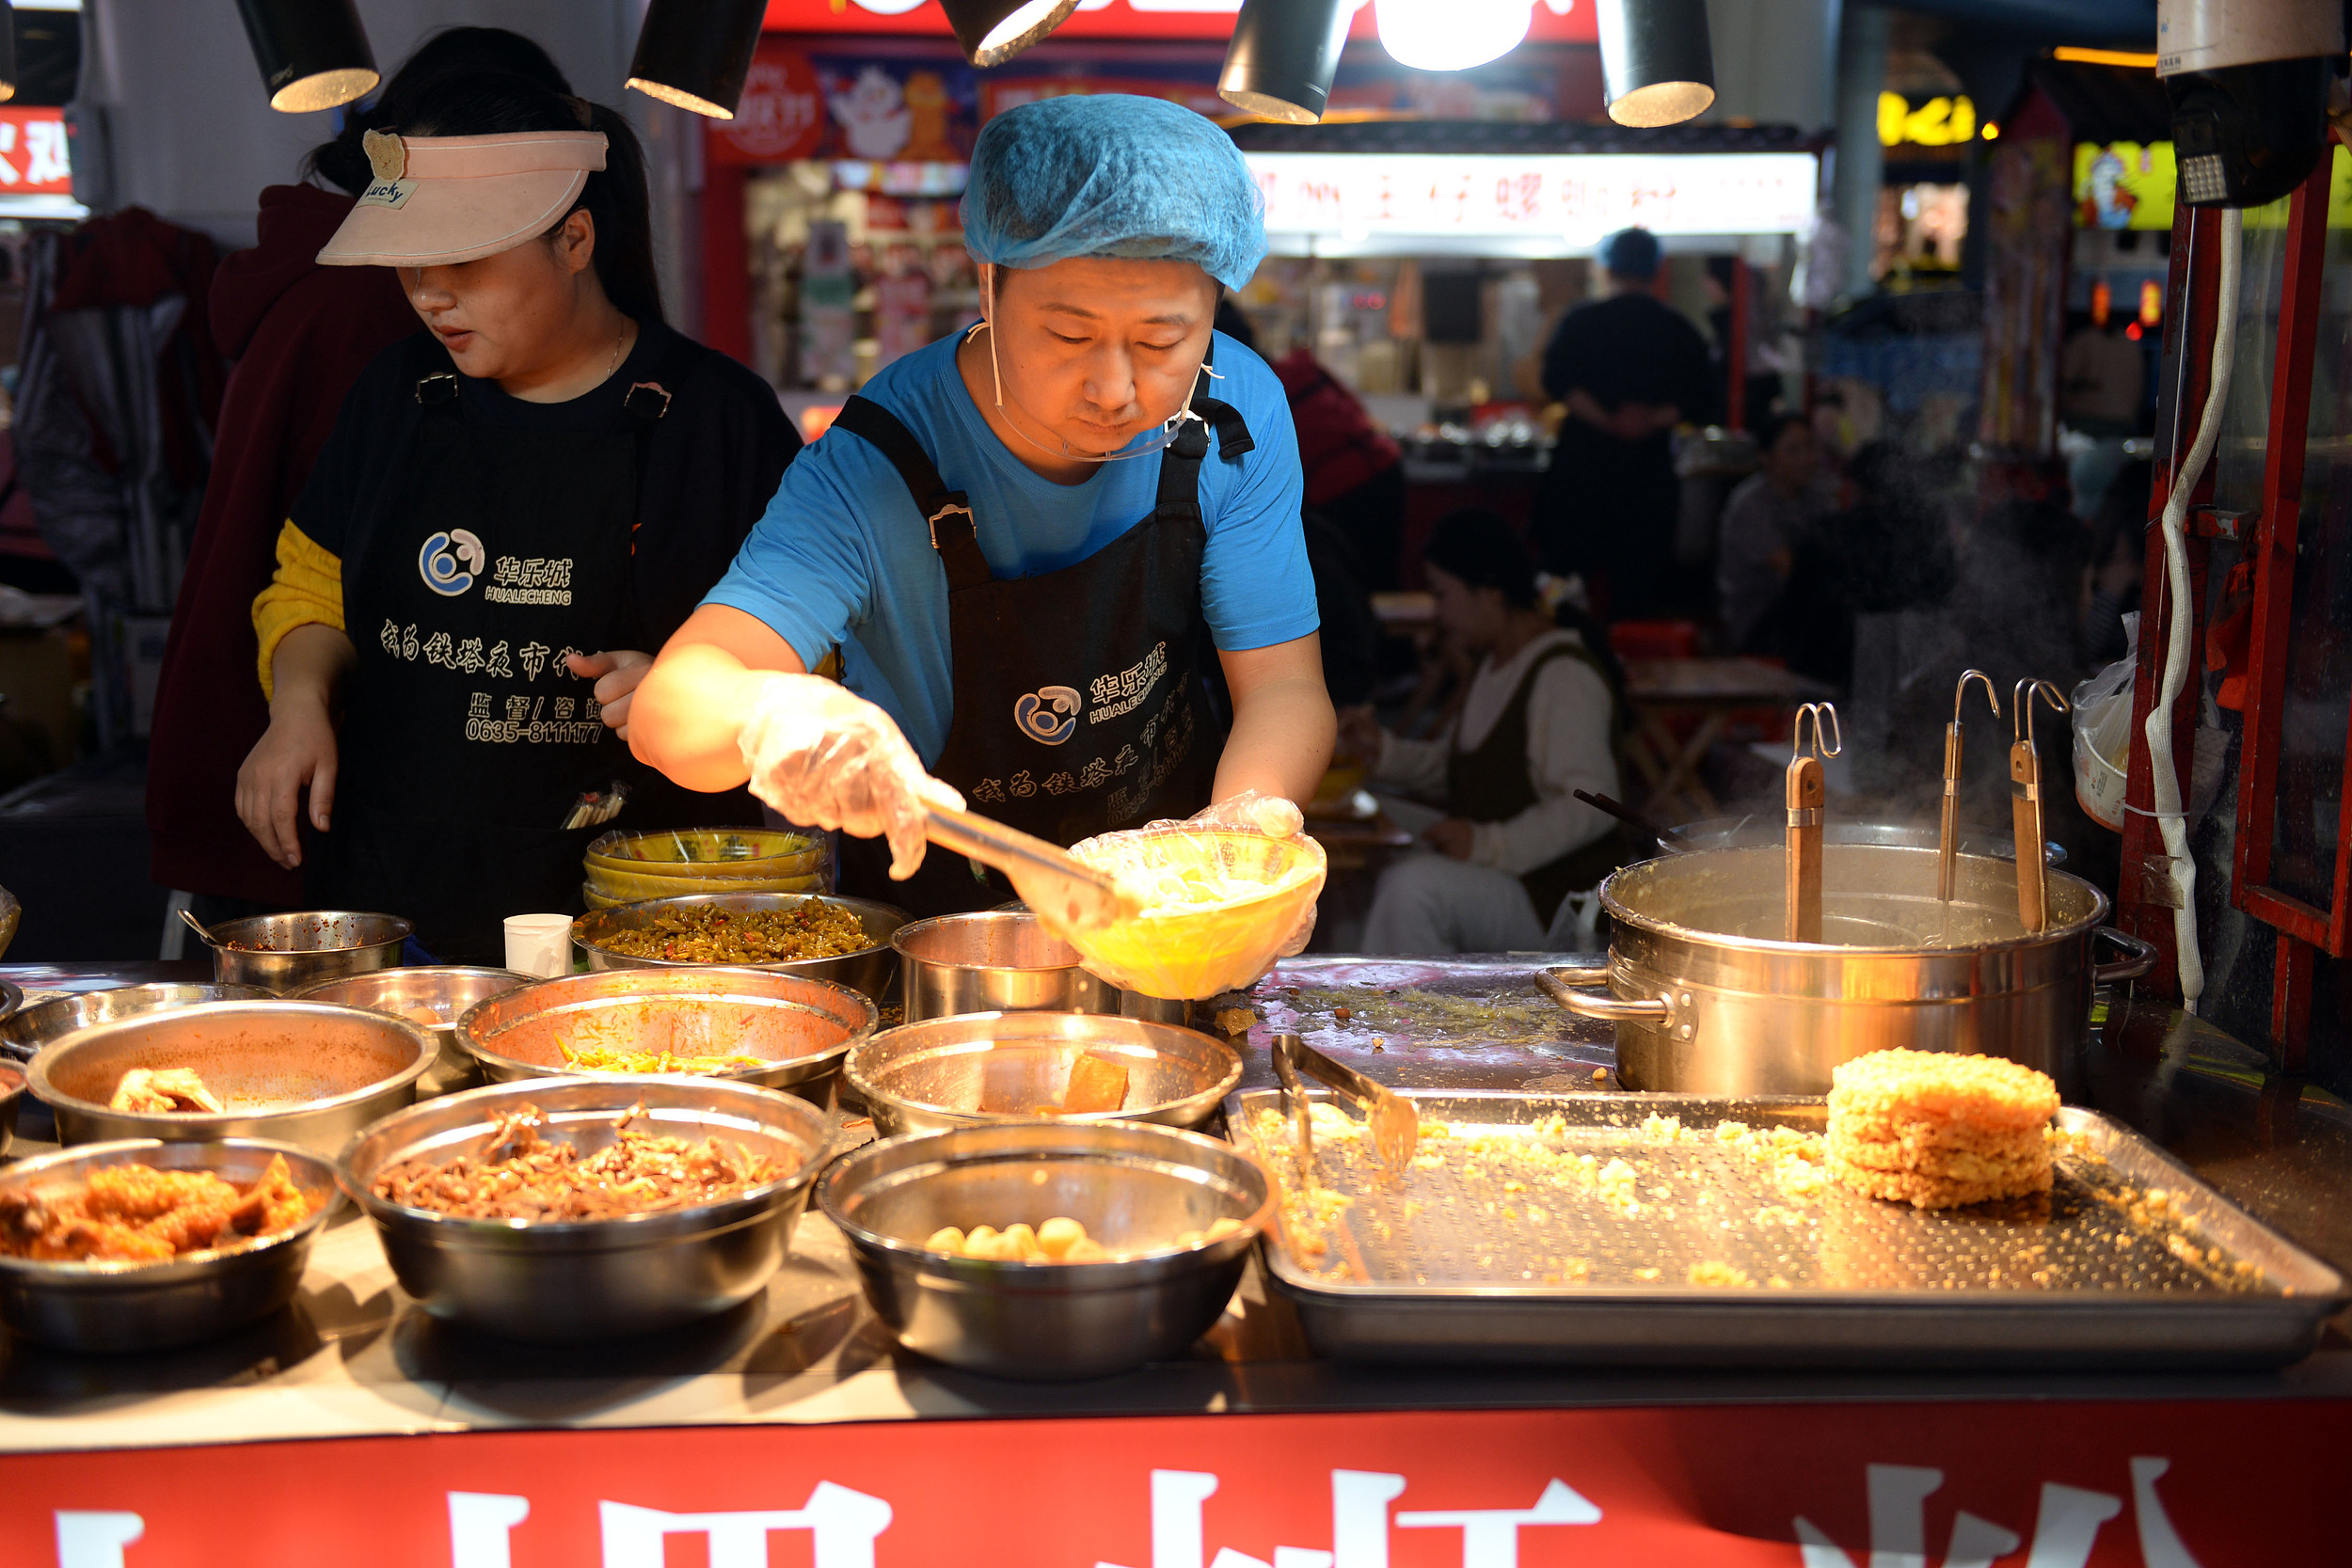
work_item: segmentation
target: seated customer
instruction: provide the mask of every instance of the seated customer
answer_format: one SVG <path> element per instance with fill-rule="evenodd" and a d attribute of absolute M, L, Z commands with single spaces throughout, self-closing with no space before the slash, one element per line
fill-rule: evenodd
<path fill-rule="evenodd" d="M 1778 416 L 1765 422 L 1756 436 L 1759 468 L 1733 490 L 1723 514 L 1718 566 L 1719 606 L 1730 646 L 1738 651 L 1787 656 L 1776 632 L 1778 618 L 1770 614 L 1788 581 L 1799 547 L 1835 501 L 1820 472 L 1819 445 L 1809 425 L 1797 416 Z"/>
<path fill-rule="evenodd" d="M 1612 794 L 1617 789 L 1617 704 L 1599 660 L 1577 632 L 1558 628 L 1538 604 L 1534 565 L 1503 518 L 1490 512 L 1464 508 L 1439 520 L 1424 556 L 1440 631 L 1476 662 L 1459 718 L 1445 736 L 1430 742 L 1406 739 L 1378 729 L 1367 710 L 1353 710 L 1343 720 L 1343 747 L 1368 759 L 1374 786 L 1410 792 L 1438 807 L 1391 799 L 1390 811 L 1427 845 L 1388 867 L 1377 885 L 1365 928 L 1367 952 L 1441 953 L 1535 948 L 1565 894 L 1593 886 L 1619 863 L 1620 839 L 1610 817 L 1573 798 L 1575 789 Z"/>

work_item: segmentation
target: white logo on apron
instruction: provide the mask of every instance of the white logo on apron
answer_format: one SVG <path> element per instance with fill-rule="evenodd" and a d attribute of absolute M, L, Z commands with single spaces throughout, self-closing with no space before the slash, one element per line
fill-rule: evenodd
<path fill-rule="evenodd" d="M 420 572 L 426 585 L 437 594 L 454 597 L 468 591 L 486 562 L 486 551 L 478 537 L 465 529 L 430 534 L 422 546 L 419 558 Z"/>
<path fill-rule="evenodd" d="M 1063 686 L 1047 686 L 1034 693 L 1022 695 L 1016 702 L 1014 711 L 1016 725 L 1026 736 L 1047 745 L 1059 745 L 1068 739 L 1075 728 L 1081 698 L 1076 689 Z"/>

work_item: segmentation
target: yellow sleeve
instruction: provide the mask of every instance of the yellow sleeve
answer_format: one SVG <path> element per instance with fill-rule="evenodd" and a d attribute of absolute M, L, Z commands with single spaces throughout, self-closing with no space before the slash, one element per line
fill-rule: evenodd
<path fill-rule="evenodd" d="M 315 544 L 289 520 L 282 527 L 276 546 L 277 565 L 270 584 L 255 598 L 251 616 L 259 642 L 259 678 L 265 701 L 274 694 L 273 658 L 278 645 L 291 631 L 303 625 L 321 624 L 344 631 L 340 558 Z"/>

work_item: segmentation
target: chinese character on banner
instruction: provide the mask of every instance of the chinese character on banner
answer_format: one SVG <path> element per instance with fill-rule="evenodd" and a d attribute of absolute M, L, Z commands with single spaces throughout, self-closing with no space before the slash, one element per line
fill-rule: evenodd
<path fill-rule="evenodd" d="M 800 49 L 771 41 L 763 43 L 754 60 L 734 120 L 711 124 L 708 142 L 710 153 L 721 162 L 744 163 L 782 162 L 808 157 L 817 151 L 827 123 L 822 94 L 813 65 Z"/>
<path fill-rule="evenodd" d="M 72 196 L 70 146 L 60 108 L 52 105 L 0 109 L 0 195 L 34 194 Z"/>

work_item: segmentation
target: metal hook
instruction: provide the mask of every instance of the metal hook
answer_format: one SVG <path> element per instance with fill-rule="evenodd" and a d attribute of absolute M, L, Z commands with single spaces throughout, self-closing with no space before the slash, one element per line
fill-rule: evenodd
<path fill-rule="evenodd" d="M 1983 684 L 1995 719 L 2001 716 L 1996 689 L 1984 672 L 1975 669 L 1968 669 L 1963 673 L 1955 687 L 1954 698 L 1953 723 L 1957 725 L 1962 721 L 1962 709 L 1966 687 L 1971 679 Z"/>
<path fill-rule="evenodd" d="M 1813 721 L 1814 754 L 1824 759 L 1836 757 L 1842 753 L 1842 730 L 1835 705 L 1829 703 L 1807 703 L 1798 708 L 1792 729 L 1792 760 L 1803 753 L 1804 722 L 1809 716 Z M 1833 739 L 1824 750 L 1821 727 L 1823 714 L 1827 716 Z"/>
<path fill-rule="evenodd" d="M 2038 695 L 2049 706 L 2060 715 L 2071 714 L 2071 705 L 2065 695 L 2050 680 L 2034 677 L 2022 677 L 2017 681 L 2012 697 L 2012 741 L 2023 743 L 2030 741 L 2031 718 L 2028 705 Z"/>

